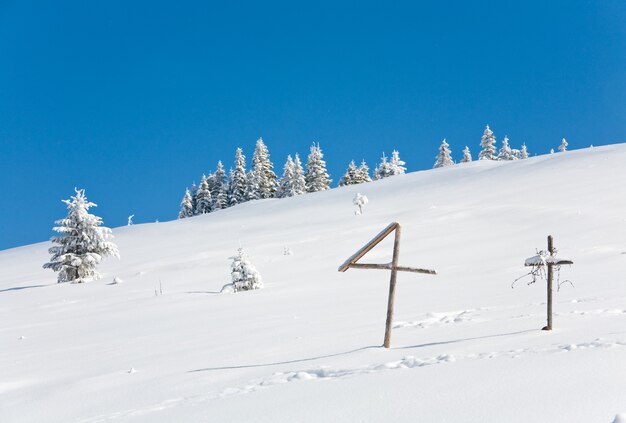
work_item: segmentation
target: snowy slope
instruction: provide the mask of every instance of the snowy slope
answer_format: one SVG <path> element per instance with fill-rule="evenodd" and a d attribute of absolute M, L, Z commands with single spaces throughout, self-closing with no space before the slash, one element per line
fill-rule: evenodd
<path fill-rule="evenodd" d="M 182 220 L 113 229 L 122 258 L 102 262 L 103 280 L 80 285 L 56 284 L 54 272 L 40 268 L 47 259 L 48 242 L 0 252 L 0 422 L 239 422 L 309 422 L 332 421 L 369 422 L 611 422 L 626 406 L 626 144 L 535 157 L 521 162 L 480 162 L 392 177 L 381 181 L 287 199 L 251 202 L 209 215 Z M 401 273 L 398 280 L 392 349 L 382 349 L 389 271 L 336 269 L 343 261 L 393 220 L 403 225 L 400 265 L 436 268 L 438 276 Z M 545 323 L 545 283 L 511 285 L 512 280 L 526 272 L 523 260 L 546 246 L 546 235 L 553 234 L 559 254 L 576 262 L 561 275 L 575 283 L 555 293 L 555 331 L 539 331 Z M 229 278 L 229 259 L 241 243 L 264 278 L 264 290 L 231 294 L 217 294 Z M 369 263 L 390 261 L 391 238 L 364 257 Z M 370 198 L 362 216 L 355 216 L 352 199 L 358 191 Z M 125 282 L 111 285 L 114 275 Z M 295 254 L 282 255 L 286 246 Z"/>

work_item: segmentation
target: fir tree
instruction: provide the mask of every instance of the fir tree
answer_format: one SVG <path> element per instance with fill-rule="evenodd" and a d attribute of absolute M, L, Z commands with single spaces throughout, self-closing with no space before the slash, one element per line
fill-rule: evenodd
<path fill-rule="evenodd" d="M 529 156 L 527 150 L 527 148 L 525 144 L 523 144 L 519 154 L 519 159 L 527 159 Z"/>
<path fill-rule="evenodd" d="M 212 211 L 212 202 L 213 204 L 211 193 L 208 182 L 207 177 L 203 174 L 197 193 L 196 197 L 195 212 L 194 214 L 199 215 L 209 213 Z"/>
<path fill-rule="evenodd" d="M 398 150 L 393 150 L 391 159 L 389 164 L 390 176 L 405 174 L 406 170 L 405 166 L 405 162 L 400 159 Z"/>
<path fill-rule="evenodd" d="M 247 201 L 246 194 L 246 170 L 245 157 L 241 148 L 237 148 L 235 155 L 235 168 L 230 177 L 229 186 L 229 193 L 228 204 L 231 206 Z"/>
<path fill-rule="evenodd" d="M 490 129 L 488 124 L 481 139 L 480 145 L 482 149 L 479 155 L 479 160 L 496 160 L 496 149 L 495 145 L 496 141 L 492 131 Z"/>
<path fill-rule="evenodd" d="M 279 185 L 276 194 L 276 198 L 284 198 L 293 196 L 297 195 L 294 191 L 295 164 L 291 156 L 292 155 L 288 155 L 286 162 L 283 169 L 283 175 L 279 182 Z"/>
<path fill-rule="evenodd" d="M 189 189 L 186 189 L 185 194 L 181 202 L 180 206 L 181 208 L 178 217 L 180 219 L 186 218 L 194 216 L 194 209 L 192 197 Z"/>
<path fill-rule="evenodd" d="M 323 154 L 319 145 L 312 144 L 307 161 L 305 179 L 307 192 L 315 192 L 329 189 L 331 181 L 326 169 L 326 164 L 323 158 Z"/>
<path fill-rule="evenodd" d="M 348 166 L 346 172 L 340 180 L 339 182 L 339 186 L 343 186 L 356 184 L 357 176 L 358 169 L 357 168 L 354 161 L 351 161 Z"/>
<path fill-rule="evenodd" d="M 294 159 L 294 177 L 292 189 L 293 189 L 294 195 L 300 195 L 306 193 L 306 185 L 305 174 L 300 158 L 297 152 Z"/>
<path fill-rule="evenodd" d="M 364 160 L 363 159 L 360 165 L 357 170 L 355 177 L 355 184 L 365 183 L 367 182 L 371 182 L 372 180 L 369 174 L 369 168 Z"/>
<path fill-rule="evenodd" d="M 391 176 L 391 170 L 390 165 L 384 152 L 383 153 L 381 158 L 381 162 L 376 166 L 374 173 L 374 180 L 378 180 Z"/>
<path fill-rule="evenodd" d="M 197 198 L 198 187 L 196 186 L 195 181 L 192 185 L 190 192 L 191 198 L 192 210 L 194 211 L 194 215 L 195 214 Z"/>
<path fill-rule="evenodd" d="M 262 199 L 274 197 L 277 187 L 277 177 L 273 170 L 273 165 L 269 157 L 269 151 L 263 142 L 262 138 L 258 138 L 252 160 L 253 168 L 253 176 L 254 182 L 251 189 L 258 191 L 250 196 Z"/>
<path fill-rule="evenodd" d="M 240 246 L 235 256 L 231 257 L 232 261 L 231 268 L 231 279 L 234 292 L 259 289 L 263 287 L 262 279 L 260 274 L 250 262 L 248 256 Z"/>
<path fill-rule="evenodd" d="M 502 147 L 500 148 L 497 160 L 501 161 L 505 161 L 516 160 L 518 159 L 513 153 L 509 145 L 508 138 L 505 134 L 505 136 L 503 140 Z"/>
<path fill-rule="evenodd" d="M 463 157 L 461 161 L 461 163 L 467 163 L 472 161 L 472 158 L 471 153 L 467 145 L 464 149 L 463 152 Z"/>
<path fill-rule="evenodd" d="M 558 149 L 560 152 L 564 152 L 568 150 L 567 149 L 568 144 L 565 138 L 563 138 L 560 145 L 559 145 Z"/>
<path fill-rule="evenodd" d="M 48 249 L 52 256 L 49 262 L 42 266 L 51 269 L 59 274 L 57 279 L 59 283 L 66 282 L 78 283 L 99 279 L 101 275 L 97 272 L 96 267 L 104 257 L 109 256 L 119 257 L 118 247 L 108 239 L 112 238 L 112 234 L 109 228 L 102 226 L 102 218 L 89 213 L 89 209 L 98 205 L 88 201 L 83 190 L 75 189 L 76 196 L 72 196 L 70 200 L 63 200 L 67 207 L 68 216 L 55 222 L 58 226 L 52 229 L 62 235 L 51 238 L 52 243 L 59 244 Z"/>
<path fill-rule="evenodd" d="M 449 149 L 449 145 L 444 138 L 439 148 L 439 152 L 437 156 L 436 155 L 436 160 L 433 167 L 438 168 L 453 165 L 454 163 L 451 157 L 451 150 Z"/>
<path fill-rule="evenodd" d="M 227 181 L 226 174 L 222 162 L 218 160 L 216 171 L 208 178 L 208 182 L 211 193 L 212 201 L 212 211 L 228 208 L 227 189 Z"/>
<path fill-rule="evenodd" d="M 251 171 L 247 172 L 246 177 L 246 184 L 245 197 L 246 201 L 255 200 L 260 199 L 258 186 L 256 184 L 256 178 L 252 169 Z"/>

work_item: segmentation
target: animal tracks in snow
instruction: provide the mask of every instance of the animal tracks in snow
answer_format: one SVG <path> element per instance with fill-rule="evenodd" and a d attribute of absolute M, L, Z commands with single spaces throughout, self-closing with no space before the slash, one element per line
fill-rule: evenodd
<path fill-rule="evenodd" d="M 626 346 L 626 342 L 614 341 L 606 341 L 599 338 L 593 341 L 576 344 L 564 344 L 543 348 L 528 348 L 511 350 L 500 352 L 489 352 L 459 355 L 445 354 L 433 357 L 423 358 L 412 356 L 407 356 L 399 360 L 353 368 L 333 369 L 329 367 L 320 367 L 307 370 L 301 370 L 286 372 L 278 372 L 266 378 L 257 379 L 242 387 L 225 389 L 220 393 L 220 397 L 250 393 L 269 387 L 298 381 L 321 380 L 329 380 L 400 369 L 413 369 L 421 367 L 467 360 L 474 360 L 491 359 L 499 357 L 518 358 L 524 355 L 543 353 L 555 353 L 598 348 L 609 348 Z"/>
<path fill-rule="evenodd" d="M 487 307 L 457 311 L 437 312 L 426 313 L 423 317 L 417 320 L 407 321 L 395 321 L 393 327 L 394 329 L 409 328 L 417 328 L 424 329 L 452 324 L 473 323 L 528 318 L 542 316 L 546 313 L 542 312 L 534 313 L 508 314 L 506 310 L 525 309 L 529 307 L 541 307 L 545 306 L 545 302 L 521 306 L 499 307 Z M 555 312 L 556 316 L 563 315 L 586 316 L 617 315 L 626 314 L 626 309 L 599 309 L 597 310 L 579 310 Z M 577 304 L 594 302 L 602 299 L 600 298 L 584 298 L 559 302 L 559 304 Z"/>
<path fill-rule="evenodd" d="M 439 312 L 427 313 L 424 318 L 416 321 L 399 321 L 394 323 L 393 328 L 417 327 L 421 328 L 425 328 L 455 323 L 469 322 L 479 320 L 477 310 L 470 310 L 446 312 Z"/>
<path fill-rule="evenodd" d="M 218 393 L 206 393 L 193 396 L 168 399 L 146 407 L 115 412 L 110 414 L 95 416 L 80 420 L 81 423 L 94 423 L 145 415 L 176 407 L 188 405 L 195 405 L 227 397 L 247 394 L 276 386 L 295 382 L 314 381 L 327 381 L 367 374 L 398 370 L 406 370 L 415 369 L 427 366 L 458 362 L 465 360 L 478 360 L 499 358 L 499 357 L 516 359 L 524 355 L 559 353 L 566 353 L 583 350 L 605 348 L 622 347 L 626 346 L 626 342 L 614 341 L 609 341 L 598 338 L 592 341 L 575 344 L 563 344 L 542 348 L 527 348 L 495 352 L 486 352 L 475 354 L 443 354 L 432 357 L 423 358 L 412 356 L 407 356 L 398 360 L 358 367 L 335 369 L 325 366 L 304 370 L 297 370 L 286 372 L 277 372 L 269 376 L 256 379 L 240 387 L 225 388 Z"/>

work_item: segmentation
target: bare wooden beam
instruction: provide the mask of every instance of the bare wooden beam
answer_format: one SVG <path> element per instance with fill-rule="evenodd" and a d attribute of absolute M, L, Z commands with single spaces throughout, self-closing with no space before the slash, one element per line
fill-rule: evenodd
<path fill-rule="evenodd" d="M 361 269 L 376 269 L 387 270 L 391 270 L 392 266 L 392 264 L 391 263 L 383 264 L 361 263 L 351 263 L 353 264 L 349 264 L 348 268 Z"/>
<path fill-rule="evenodd" d="M 397 278 L 398 261 L 400 249 L 400 241 L 401 229 L 400 225 L 396 223 L 395 228 L 394 244 L 393 249 L 392 264 L 390 282 L 386 323 L 386 327 L 383 346 L 386 348 L 390 347 L 391 336 L 393 316 L 395 295 L 395 290 Z"/>
<path fill-rule="evenodd" d="M 358 260 L 362 257 L 379 243 L 399 226 L 398 222 L 393 222 L 363 247 L 359 250 L 353 255 L 349 258 L 339 267 L 338 272 L 345 272 L 350 266 L 350 265 Z"/>
<path fill-rule="evenodd" d="M 411 272 L 416 273 L 429 274 L 436 275 L 437 273 L 435 270 L 429 269 L 414 268 L 405 266 L 398 266 L 397 269 L 399 271 Z"/>
<path fill-rule="evenodd" d="M 369 269 L 392 270 L 392 263 L 381 264 L 365 263 L 353 263 L 349 264 L 348 268 L 361 269 Z M 417 268 L 405 266 L 397 266 L 396 270 L 399 271 L 436 275 L 437 274 L 435 270 Z"/>

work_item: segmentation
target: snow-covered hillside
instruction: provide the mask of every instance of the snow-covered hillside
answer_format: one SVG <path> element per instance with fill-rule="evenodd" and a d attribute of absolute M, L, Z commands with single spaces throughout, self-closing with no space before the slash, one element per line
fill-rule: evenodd
<path fill-rule="evenodd" d="M 56 284 L 56 274 L 40 267 L 48 260 L 48 242 L 0 252 L 0 422 L 325 422 L 611 422 L 626 406 L 626 144 L 535 157 L 515 162 L 477 162 L 393 177 L 376 182 L 280 200 L 255 201 L 207 215 L 172 222 L 138 225 L 113 229 L 122 259 L 108 259 L 100 266 L 104 279 L 84 284 Z M 389 271 L 336 269 L 342 262 L 393 220 L 402 224 L 401 265 L 435 268 L 438 276 L 399 273 L 391 349 L 382 349 Z M 576 262 L 560 274 L 575 283 L 555 293 L 555 330 L 540 331 L 545 322 L 545 283 L 511 285 L 513 280 L 527 271 L 523 261 L 545 247 L 548 234 L 553 234 L 559 254 Z M 229 281 L 230 260 L 241 243 L 263 277 L 265 289 L 224 295 L 217 292 Z M 362 260 L 387 263 L 391 255 L 391 236 Z M 355 215 L 352 200 L 358 191 L 370 198 L 362 216 Z M 111 285 L 114 276 L 124 281 Z M 282 254 L 286 246 L 294 255 Z"/>

